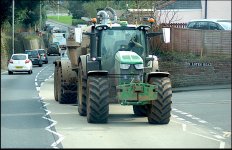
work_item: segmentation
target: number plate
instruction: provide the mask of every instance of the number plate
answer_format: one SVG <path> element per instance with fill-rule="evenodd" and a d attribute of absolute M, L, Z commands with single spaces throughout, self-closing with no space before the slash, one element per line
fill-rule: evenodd
<path fill-rule="evenodd" d="M 17 70 L 18 69 L 24 68 L 21 66 L 16 66 Z"/>

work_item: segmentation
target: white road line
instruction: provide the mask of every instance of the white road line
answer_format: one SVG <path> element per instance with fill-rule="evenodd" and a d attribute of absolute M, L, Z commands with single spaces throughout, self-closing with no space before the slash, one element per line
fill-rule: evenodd
<path fill-rule="evenodd" d="M 220 147 L 218 148 L 225 148 L 225 142 L 221 141 L 220 142 Z"/>
<path fill-rule="evenodd" d="M 175 118 L 179 116 L 172 114 L 170 115 Z"/>
<path fill-rule="evenodd" d="M 201 119 L 190 114 L 185 113 L 188 115 L 184 115 L 190 118 L 199 122 L 199 123 L 203 123 L 204 124 L 209 122 L 202 120 Z M 217 141 L 225 139 L 224 137 L 219 135 L 214 132 L 210 131 L 209 133 L 214 137 L 220 140 Z M 181 121 L 185 119 L 178 117 L 180 116 L 174 115 L 173 114 L 171 115 L 177 119 L 177 120 L 181 120 Z M 220 148 L 224 148 L 225 144 L 224 142 L 220 141 Z M 193 125 L 198 125 L 196 124 L 195 124 L 189 121 L 185 121 L 185 122 L 190 124 Z M 175 109 L 175 112 L 178 112 L 182 114 L 183 112 L 177 109 Z M 222 129 L 218 127 L 214 127 L 213 129 L 218 130 L 222 130 Z M 183 131 L 187 129 L 185 127 L 183 123 L 182 125 Z M 205 135 L 200 135 L 203 136 Z M 209 138 L 208 136 L 207 138 Z"/>
<path fill-rule="evenodd" d="M 39 93 L 40 90 L 40 87 L 36 87 L 36 89 Z"/>
<path fill-rule="evenodd" d="M 224 142 L 220 140 L 216 139 L 206 136 L 199 134 L 190 132 L 188 133 L 192 134 L 205 138 L 216 141 L 220 142 L 219 148 L 225 148 L 225 142 Z"/>
<path fill-rule="evenodd" d="M 207 121 L 203 120 L 188 113 L 181 111 L 177 109 L 175 109 L 175 112 L 179 113 L 186 116 L 187 117 L 192 118 L 190 119 L 196 120 L 200 123 L 205 123 L 203 124 L 208 123 Z"/>
<path fill-rule="evenodd" d="M 175 118 L 182 121 L 186 119 L 181 118 L 177 117 L 179 118 Z"/>
<path fill-rule="evenodd" d="M 203 120 L 199 120 L 200 123 L 208 123 L 208 122 Z"/>
<path fill-rule="evenodd" d="M 183 131 L 187 131 L 186 130 L 187 125 L 186 124 L 182 124 Z"/>

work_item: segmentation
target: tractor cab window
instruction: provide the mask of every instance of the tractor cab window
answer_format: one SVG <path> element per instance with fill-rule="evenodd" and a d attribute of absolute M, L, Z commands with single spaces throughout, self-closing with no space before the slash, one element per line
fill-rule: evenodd
<path fill-rule="evenodd" d="M 133 51 L 137 53 L 137 54 L 141 56 L 144 54 L 145 50 L 145 40 L 143 32 L 138 30 L 106 30 L 102 32 L 102 42 L 100 48 L 101 46 L 101 54 L 104 55 L 108 55 L 113 56 L 115 55 L 117 51 L 123 50 L 128 51 Z"/>
<path fill-rule="evenodd" d="M 102 61 L 102 68 L 107 70 L 111 70 L 114 68 L 115 56 L 118 51 L 131 51 L 135 52 L 142 57 L 145 56 L 145 39 L 144 34 L 142 31 L 136 30 L 103 30 L 101 34 L 101 43 L 99 43 L 100 45 Z"/>

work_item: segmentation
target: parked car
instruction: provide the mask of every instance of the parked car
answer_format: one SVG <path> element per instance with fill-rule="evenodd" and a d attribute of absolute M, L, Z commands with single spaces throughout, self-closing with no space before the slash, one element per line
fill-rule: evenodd
<path fill-rule="evenodd" d="M 33 69 L 32 65 L 33 67 L 31 60 L 29 58 L 28 54 L 13 54 L 10 59 L 8 63 L 8 74 L 10 75 L 14 73 L 12 72 L 28 72 L 28 74 L 32 74 L 32 67 Z"/>
<path fill-rule="evenodd" d="M 42 60 L 40 55 L 38 51 L 39 50 L 25 50 L 25 53 L 28 54 L 29 59 L 31 60 L 33 65 L 38 65 L 40 67 L 44 66 L 43 65 L 43 60 Z"/>
<path fill-rule="evenodd" d="M 48 59 L 46 51 L 43 49 L 38 49 L 38 51 L 43 62 L 46 64 L 48 63 Z"/>
<path fill-rule="evenodd" d="M 196 20 L 192 20 L 187 23 L 187 28 L 191 29 L 195 29 L 212 30 L 231 30 L 231 20 L 219 19 L 200 19 Z"/>

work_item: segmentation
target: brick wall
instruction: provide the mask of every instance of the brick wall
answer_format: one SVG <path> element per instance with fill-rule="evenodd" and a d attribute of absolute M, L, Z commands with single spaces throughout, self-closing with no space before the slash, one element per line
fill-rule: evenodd
<path fill-rule="evenodd" d="M 231 84 L 231 58 L 228 59 L 222 60 L 218 59 L 212 60 L 203 60 L 197 59 L 193 61 L 194 60 L 187 60 L 180 62 L 167 61 L 163 60 L 159 61 L 160 71 L 168 71 L 171 75 L 172 87 L 185 87 L 189 86 L 206 85 L 230 84 Z"/>

